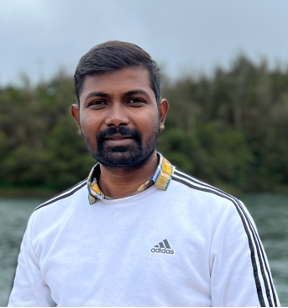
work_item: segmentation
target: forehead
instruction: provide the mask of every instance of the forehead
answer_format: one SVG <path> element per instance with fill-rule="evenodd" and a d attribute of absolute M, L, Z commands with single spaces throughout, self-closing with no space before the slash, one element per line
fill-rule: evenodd
<path fill-rule="evenodd" d="M 141 89 L 145 91 L 152 96 L 154 96 L 154 93 L 151 87 L 149 70 L 141 67 L 136 67 L 134 68 L 125 68 L 109 72 L 105 72 L 100 74 L 90 75 L 86 76 L 84 81 L 82 90 L 80 95 L 80 99 L 84 97 L 89 93 L 94 91 L 99 92 L 104 92 L 108 94 L 118 93 L 122 92 L 122 93 L 131 91 L 137 89 Z"/>

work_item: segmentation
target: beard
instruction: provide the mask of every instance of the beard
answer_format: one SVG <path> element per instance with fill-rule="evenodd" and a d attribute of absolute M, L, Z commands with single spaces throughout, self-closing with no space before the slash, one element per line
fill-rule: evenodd
<path fill-rule="evenodd" d="M 84 139 L 87 147 L 93 158 L 103 165 L 107 167 L 131 167 L 140 166 L 144 164 L 149 158 L 152 154 L 156 148 L 157 143 L 160 133 L 160 122 L 159 120 L 154 130 L 149 137 L 145 145 L 143 145 L 143 139 L 141 133 L 137 130 L 132 130 L 126 127 L 115 128 L 113 127 L 107 129 L 107 130 L 99 132 L 96 137 L 97 145 L 96 147 L 94 142 L 92 142 L 81 132 Z M 105 143 L 107 137 L 112 137 L 116 134 L 120 134 L 123 136 L 128 136 L 134 140 L 133 144 L 125 146 L 107 146 Z"/>

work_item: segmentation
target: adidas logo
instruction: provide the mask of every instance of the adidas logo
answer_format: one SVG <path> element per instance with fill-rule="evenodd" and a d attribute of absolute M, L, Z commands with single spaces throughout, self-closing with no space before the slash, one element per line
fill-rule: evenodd
<path fill-rule="evenodd" d="M 151 250 L 152 253 L 159 253 L 174 254 L 174 250 L 172 250 L 167 239 L 165 239 L 157 245 L 154 246 Z"/>

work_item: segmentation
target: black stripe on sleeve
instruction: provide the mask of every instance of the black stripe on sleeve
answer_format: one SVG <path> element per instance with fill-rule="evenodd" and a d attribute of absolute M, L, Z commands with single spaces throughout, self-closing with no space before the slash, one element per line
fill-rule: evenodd
<path fill-rule="evenodd" d="M 270 307 L 273 307 L 272 298 L 271 300 L 270 292 L 265 272 L 266 269 L 266 272 L 268 276 L 270 288 L 271 288 L 274 302 L 274 306 L 277 307 L 277 302 L 275 292 L 273 285 L 272 279 L 265 257 L 262 245 L 258 235 L 253 225 L 249 219 L 250 218 L 246 217 L 249 223 L 250 229 L 254 239 L 254 242 L 257 244 L 256 247 L 259 258 L 259 262 L 261 270 L 261 273 L 264 281 L 267 298 L 269 302 Z M 246 214 L 241 203 L 237 201 L 237 202 L 239 206 L 245 214 Z M 263 265 L 263 261 L 264 263 L 265 269 L 264 269 Z"/>
<path fill-rule="evenodd" d="M 182 179 L 179 179 L 173 176 L 172 180 L 173 180 L 189 187 L 198 190 L 214 194 L 222 198 L 232 201 L 235 206 L 238 213 L 241 219 L 246 233 L 248 238 L 249 248 L 250 248 L 252 265 L 254 276 L 257 291 L 259 302 L 261 306 L 262 307 L 266 307 L 262 289 L 261 284 L 259 277 L 254 247 L 252 241 L 251 237 L 249 232 L 244 218 L 238 207 L 235 205 L 235 201 L 228 198 L 221 193 L 220 193 L 215 190 L 212 190 L 209 186 L 209 189 L 196 186 L 191 183 L 191 179 L 189 177 L 189 184 L 186 180 Z M 175 175 L 183 178 L 184 176 L 183 175 L 176 172 L 175 171 Z"/>
<path fill-rule="evenodd" d="M 55 202 L 68 197 L 72 195 L 77 191 L 86 185 L 87 185 L 87 179 L 86 179 L 83 181 L 78 183 L 69 189 L 52 199 L 38 206 L 34 211 L 38 210 L 39 209 Z"/>

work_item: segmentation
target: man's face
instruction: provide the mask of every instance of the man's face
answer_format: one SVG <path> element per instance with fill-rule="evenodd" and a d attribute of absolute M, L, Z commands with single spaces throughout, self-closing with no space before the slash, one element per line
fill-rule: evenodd
<path fill-rule="evenodd" d="M 129 167 L 144 164 L 155 150 L 160 131 L 164 128 L 164 122 L 168 107 L 167 101 L 163 100 L 158 108 L 153 90 L 151 89 L 149 72 L 145 69 L 140 67 L 134 68 L 125 68 L 110 72 L 106 72 L 99 75 L 86 76 L 80 96 L 80 108 L 76 105 L 72 105 L 72 114 L 77 121 L 86 144 L 90 152 L 95 159 L 105 166 L 116 167 Z"/>

